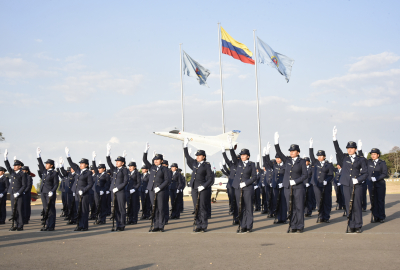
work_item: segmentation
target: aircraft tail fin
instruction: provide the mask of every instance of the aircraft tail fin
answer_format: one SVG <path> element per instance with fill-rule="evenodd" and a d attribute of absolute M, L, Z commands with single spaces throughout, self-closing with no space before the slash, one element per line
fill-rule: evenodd
<path fill-rule="evenodd" d="M 226 141 L 228 137 L 231 137 L 232 138 L 232 142 L 236 142 L 239 135 L 241 131 L 237 130 L 233 130 L 233 131 L 226 132 L 226 133 L 215 136 L 217 138 L 221 140 Z"/>

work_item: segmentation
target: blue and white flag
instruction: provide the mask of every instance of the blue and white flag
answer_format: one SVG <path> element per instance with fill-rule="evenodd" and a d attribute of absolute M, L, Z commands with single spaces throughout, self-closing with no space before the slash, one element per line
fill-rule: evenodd
<path fill-rule="evenodd" d="M 197 62 L 190 57 L 184 50 L 183 53 L 183 73 L 191 77 L 196 77 L 199 82 L 200 85 L 208 86 L 206 82 L 207 79 L 210 74 L 210 71 L 202 66 Z"/>
<path fill-rule="evenodd" d="M 285 77 L 288 83 L 291 75 L 291 70 L 294 63 L 294 60 L 282 54 L 276 52 L 267 44 L 257 37 L 258 41 L 258 55 L 259 63 L 265 64 L 266 63 L 272 67 L 276 68 L 280 73 L 281 75 L 285 76 Z"/>

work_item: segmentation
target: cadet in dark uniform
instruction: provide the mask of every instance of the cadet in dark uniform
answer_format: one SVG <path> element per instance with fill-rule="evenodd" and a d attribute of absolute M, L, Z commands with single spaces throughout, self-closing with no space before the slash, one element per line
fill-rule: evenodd
<path fill-rule="evenodd" d="M 266 154 L 264 157 L 264 164 L 267 169 L 273 170 L 272 175 L 270 186 L 273 190 L 273 216 L 271 213 L 268 217 L 275 217 L 274 224 L 286 223 L 287 217 L 287 211 L 286 196 L 283 187 L 283 179 L 285 172 L 285 167 L 284 163 L 280 157 L 276 154 L 274 163 L 271 161 L 269 156 L 270 148 L 270 143 L 268 142 L 265 152 Z"/>
<path fill-rule="evenodd" d="M 111 203 L 112 199 L 111 190 L 107 190 L 106 190 L 107 206 L 107 216 L 111 215 Z M 106 170 L 106 173 L 109 175 L 110 179 L 110 189 L 111 189 L 112 176 L 111 170 Z"/>
<path fill-rule="evenodd" d="M 264 182 L 263 180 L 264 188 L 263 186 L 265 196 L 264 199 L 264 210 L 261 214 L 268 214 L 266 218 L 270 218 L 274 217 L 276 199 L 274 195 L 273 181 L 274 177 L 274 163 L 276 162 L 270 160 L 268 165 L 266 163 L 267 147 L 264 147 L 263 152 L 263 157 L 262 155 L 263 160 L 264 168 L 263 166 L 264 172 Z M 276 182 L 275 185 L 276 187 Z"/>
<path fill-rule="evenodd" d="M 363 181 L 361 185 L 362 185 L 363 190 L 362 191 L 362 211 L 365 212 L 366 212 L 367 206 L 367 191 L 368 187 L 367 185 L 367 181 Z M 360 157 L 364 157 L 362 150 L 362 141 L 360 140 L 358 140 L 357 148 L 358 152 L 358 154 Z M 366 163 L 366 158 L 365 161 Z"/>
<path fill-rule="evenodd" d="M 305 203 L 305 217 L 310 217 L 312 216 L 313 204 L 313 200 L 315 200 L 315 195 L 314 193 L 312 180 L 314 167 L 312 166 L 311 165 L 310 159 L 308 157 L 304 157 L 305 162 L 306 160 L 307 172 L 307 179 L 308 180 L 304 181 L 305 185 L 305 198 L 307 198 L 307 200 Z"/>
<path fill-rule="evenodd" d="M 128 217 L 128 224 L 137 224 L 138 218 L 138 211 L 140 207 L 139 200 L 139 188 L 141 183 L 141 179 L 140 174 L 137 170 L 136 167 L 136 163 L 133 161 L 128 164 L 129 170 L 129 184 L 127 185 L 130 196 L 129 195 L 128 199 L 130 198 L 131 202 L 130 213 L 127 213 Z M 127 204 L 129 204 L 129 201 L 127 201 Z"/>
<path fill-rule="evenodd" d="M 241 233 L 248 232 L 252 232 L 253 228 L 253 208 L 252 201 L 254 194 L 254 188 L 253 184 L 257 179 L 257 174 L 255 164 L 254 162 L 249 161 L 250 153 L 248 149 L 242 149 L 240 153 L 240 160 L 235 159 L 236 155 L 233 149 L 231 138 L 229 138 L 229 144 L 231 156 L 235 166 L 236 166 L 236 173 L 232 185 L 235 190 L 235 196 L 237 204 L 238 211 L 242 210 L 242 213 L 238 213 L 242 215 L 242 217 L 240 221 Z"/>
<path fill-rule="evenodd" d="M 23 210 L 24 216 L 23 220 L 24 224 L 29 224 L 29 222 L 31 214 L 31 191 L 33 183 L 32 175 L 35 176 L 35 175 L 31 173 L 29 168 L 28 166 L 24 166 L 20 169 L 27 175 L 27 183 L 26 188 L 23 194 L 23 200 L 24 208 Z"/>
<path fill-rule="evenodd" d="M 323 196 L 322 209 L 318 209 L 320 222 L 331 223 L 329 222 L 332 204 L 332 188 L 333 172 L 333 168 L 332 164 L 326 161 L 326 155 L 324 150 L 319 150 L 317 153 L 317 160 L 314 155 L 313 144 L 313 140 L 311 137 L 310 142 L 310 146 L 309 150 L 310 158 L 314 167 L 313 175 L 312 180 L 314 187 L 314 191 L 317 205 L 320 206 L 320 201 Z M 322 191 L 324 193 L 322 196 Z"/>
<path fill-rule="evenodd" d="M 199 208 L 198 215 L 196 219 L 196 227 L 195 232 L 206 232 L 208 225 L 208 211 L 207 207 L 208 193 L 204 191 L 210 187 L 214 179 L 214 174 L 211 169 L 211 165 L 206 161 L 206 153 L 202 150 L 198 150 L 196 153 L 196 159 L 193 159 L 189 154 L 187 146 L 189 141 L 188 138 L 185 138 L 184 143 L 184 151 L 188 166 L 192 169 L 192 177 L 190 182 L 190 186 L 192 189 L 192 197 L 193 203 L 196 207 L 198 195 L 199 197 Z"/>
<path fill-rule="evenodd" d="M 98 167 L 96 165 L 96 160 L 95 162 L 96 155 L 93 151 L 93 156 L 92 165 L 94 169 L 96 177 L 96 182 L 94 183 L 95 191 L 95 198 L 96 208 L 99 212 L 98 222 L 95 224 L 101 225 L 106 224 L 107 208 L 107 204 L 106 193 L 110 188 L 111 181 L 110 180 L 110 176 L 105 172 L 106 168 L 105 164 L 100 163 Z"/>
<path fill-rule="evenodd" d="M 181 185 L 181 176 L 179 172 L 178 171 L 178 166 L 176 163 L 172 163 L 171 168 L 170 168 L 172 172 L 172 179 L 171 183 L 169 187 L 169 190 L 171 201 L 172 210 L 171 215 L 171 219 L 179 219 L 180 215 L 180 206 L 178 202 L 178 197 Z"/>
<path fill-rule="evenodd" d="M 67 202 L 65 190 L 65 184 L 67 176 L 66 176 L 63 174 L 62 173 L 59 166 L 58 167 L 58 163 L 55 163 L 55 168 L 58 174 L 60 179 L 61 179 L 60 182 L 58 190 L 61 192 L 62 204 L 63 205 L 62 210 L 60 217 L 65 217 L 64 220 L 68 220 L 68 215 L 69 217 L 67 206 Z"/>
<path fill-rule="evenodd" d="M 41 150 L 38 146 L 37 151 L 37 157 L 39 169 L 42 174 L 42 181 L 40 189 L 43 208 L 46 211 L 49 203 L 49 215 L 47 221 L 46 227 L 42 228 L 41 227 L 41 231 L 54 231 L 55 227 L 56 217 L 56 210 L 55 206 L 57 194 L 57 190 L 59 186 L 59 176 L 57 171 L 55 170 L 54 161 L 50 159 L 43 163 L 41 156 Z"/>
<path fill-rule="evenodd" d="M 169 181 L 167 189 L 165 190 L 165 194 L 164 198 L 165 200 L 164 204 L 165 210 L 164 209 L 165 219 L 165 225 L 167 225 L 169 220 L 169 212 L 170 214 L 169 207 L 169 195 L 170 197 L 169 185 L 171 184 L 172 176 L 172 171 L 167 167 L 169 167 L 169 163 L 168 160 L 163 160 L 161 165 L 167 168 L 170 175 L 169 177 Z"/>
<path fill-rule="evenodd" d="M 238 222 L 236 218 L 238 215 L 238 211 L 235 196 L 235 190 L 232 186 L 232 183 L 235 176 L 236 170 L 236 168 L 233 162 L 234 161 L 229 160 L 226 154 L 225 148 L 224 145 L 221 145 L 223 158 L 224 158 L 225 162 L 229 168 L 230 174 L 228 177 L 227 190 L 229 201 L 229 207 L 230 205 L 229 214 L 235 215 L 234 216 L 235 220 L 233 224 L 238 224 Z M 239 156 L 235 158 L 239 159 Z"/>
<path fill-rule="evenodd" d="M 90 169 L 92 173 L 93 186 L 92 187 L 89 191 L 89 205 L 90 213 L 89 220 L 96 220 L 97 206 L 95 199 L 95 191 L 97 180 L 97 176 L 95 173 L 94 167 L 90 165 Z"/>
<path fill-rule="evenodd" d="M 128 170 L 125 166 L 125 158 L 119 155 L 116 160 L 116 166 L 113 165 L 110 157 L 111 147 L 108 143 L 107 148 L 107 162 L 109 166 L 112 173 L 112 177 L 110 189 L 115 197 L 115 206 L 114 204 L 115 212 L 115 218 L 117 226 L 116 231 L 124 231 L 125 227 L 126 219 L 126 210 L 125 205 L 126 207 L 125 187 L 128 183 L 129 174 Z"/>
<path fill-rule="evenodd" d="M 80 220 L 77 220 L 77 226 L 74 231 L 87 231 L 89 227 L 88 225 L 89 217 L 89 206 L 90 200 L 89 195 L 89 191 L 93 186 L 93 181 L 92 172 L 88 170 L 89 164 L 88 159 L 82 158 L 80 162 L 79 161 L 79 166 L 73 162 L 70 156 L 69 150 L 66 146 L 65 150 L 68 162 L 71 168 L 75 171 L 78 176 L 75 182 L 75 201 L 78 205 L 77 205 L 79 209 L 79 200 L 81 196 L 82 200 L 82 208 L 81 216 Z"/>
<path fill-rule="evenodd" d="M 148 219 L 150 218 L 151 208 L 150 196 L 149 196 L 147 188 L 148 183 L 149 179 L 148 168 L 146 165 L 143 165 L 141 169 L 141 178 L 140 193 L 142 209 L 142 215 L 141 220 Z"/>
<path fill-rule="evenodd" d="M 77 204 L 75 201 L 75 196 L 76 184 L 78 177 L 79 177 L 71 167 L 67 167 L 67 170 L 64 169 L 64 162 L 62 158 L 60 157 L 59 161 L 61 166 L 60 169 L 61 174 L 65 177 L 65 188 L 67 207 L 67 212 L 68 214 L 67 219 L 69 220 L 66 225 L 71 225 L 76 224 L 77 206 L 76 208 Z"/>
<path fill-rule="evenodd" d="M 375 205 L 371 206 L 374 218 L 373 222 L 378 222 L 383 223 L 386 217 L 385 212 L 385 205 L 386 185 L 385 178 L 389 177 L 388 176 L 388 171 L 386 163 L 384 160 L 379 159 L 381 153 L 378 148 L 374 148 L 370 151 L 371 159 L 366 160 L 366 164 L 368 169 L 368 175 L 367 182 L 370 198 L 373 193 L 374 197 L 374 204 Z"/>
<path fill-rule="evenodd" d="M 260 160 L 259 162 L 260 157 L 258 156 L 257 155 L 256 174 L 256 181 L 253 182 L 254 194 L 254 198 L 253 202 L 254 202 L 255 211 L 261 211 L 261 192 L 259 187 L 261 182 L 262 182 L 262 175 L 263 177 L 262 171 L 259 165 Z"/>
<path fill-rule="evenodd" d="M 350 200 L 353 188 L 354 185 L 355 193 L 353 204 L 353 209 L 349 224 L 350 232 L 354 232 L 361 233 L 363 224 L 362 215 L 362 187 L 361 183 L 367 179 L 367 168 L 364 159 L 356 155 L 357 148 L 357 144 L 351 140 L 347 145 L 347 154 L 344 154 L 340 148 L 336 138 L 337 132 L 336 126 L 333 131 L 333 141 L 338 160 L 337 161 L 342 168 L 340 183 L 343 187 L 343 194 L 345 199 L 346 211 L 349 216 L 349 208 Z"/>
<path fill-rule="evenodd" d="M 154 164 L 151 164 L 147 159 L 147 154 L 149 149 L 149 145 L 150 144 L 146 143 L 146 147 L 143 156 L 143 162 L 150 171 L 149 181 L 148 182 L 147 189 L 149 192 L 152 206 L 153 206 L 155 197 L 157 193 L 157 200 L 155 208 L 154 227 L 152 231 L 155 232 L 159 231 L 164 233 L 165 219 L 165 196 L 167 196 L 167 191 L 170 180 L 170 172 L 166 166 L 162 166 L 163 159 L 163 155 L 159 154 L 156 154 L 153 159 Z"/>
<path fill-rule="evenodd" d="M 186 177 L 182 174 L 182 169 L 178 169 L 178 173 L 179 172 L 181 176 L 180 197 L 179 195 L 180 205 L 179 203 L 180 207 L 180 212 L 181 214 L 184 210 L 184 209 L 183 192 L 187 185 Z"/>
<path fill-rule="evenodd" d="M 10 184 L 9 178 L 4 175 L 6 171 L 6 169 L 0 166 L 0 224 L 5 224 L 6 216 L 6 206 L 7 194 Z"/>
<path fill-rule="evenodd" d="M 15 227 L 10 228 L 10 231 L 23 231 L 23 211 L 22 213 L 23 205 L 23 199 L 22 195 L 26 187 L 27 181 L 26 174 L 22 172 L 21 168 L 23 165 L 22 161 L 16 160 L 14 162 L 14 169 L 12 170 L 7 157 L 8 153 L 7 148 L 4 153 L 5 163 L 7 169 L 10 174 L 11 178 L 11 182 L 9 187 L 9 191 L 11 199 L 11 203 L 12 211 L 13 213 L 14 204 L 14 200 L 17 200 L 17 206 L 16 213 L 17 215 Z"/>
<path fill-rule="evenodd" d="M 300 149 L 298 145 L 292 144 L 289 149 L 290 153 L 290 157 L 285 156 L 282 152 L 279 145 L 279 135 L 277 131 L 275 134 L 275 148 L 277 154 L 285 164 L 285 172 L 283 180 L 283 186 L 285 190 L 285 195 L 287 204 L 287 208 L 289 211 L 289 203 L 290 199 L 291 187 L 293 190 L 293 206 L 292 210 L 293 214 L 291 218 L 291 228 L 292 232 L 298 232 L 300 233 L 304 231 L 304 208 L 305 190 L 303 182 L 307 180 L 308 173 L 307 172 L 306 161 L 300 158 Z"/>
<path fill-rule="evenodd" d="M 337 166 L 336 170 L 335 168 L 334 171 L 335 175 L 333 181 L 333 185 L 335 190 L 336 196 L 336 201 L 338 205 L 338 210 L 342 210 L 345 209 L 344 198 L 343 194 L 342 193 L 342 187 L 340 183 L 341 167 L 338 163 Z"/>

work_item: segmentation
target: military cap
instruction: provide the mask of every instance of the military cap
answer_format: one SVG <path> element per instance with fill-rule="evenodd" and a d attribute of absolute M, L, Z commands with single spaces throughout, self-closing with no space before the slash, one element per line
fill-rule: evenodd
<path fill-rule="evenodd" d="M 67 172 L 70 172 L 71 168 L 72 167 L 67 167 Z"/>
<path fill-rule="evenodd" d="M 178 168 L 178 172 L 182 172 L 182 169 Z"/>
<path fill-rule="evenodd" d="M 121 156 L 118 156 L 115 161 L 120 161 L 125 162 L 125 158 Z"/>
<path fill-rule="evenodd" d="M 323 150 L 318 150 L 317 154 L 315 155 L 320 156 L 326 156 L 325 151 Z"/>
<path fill-rule="evenodd" d="M 372 148 L 372 151 L 371 149 L 370 154 L 375 153 L 379 154 L 380 156 L 381 154 L 381 153 L 379 149 L 377 148 Z"/>
<path fill-rule="evenodd" d="M 79 163 L 83 163 L 89 165 L 89 163 L 88 159 L 82 158 Z"/>
<path fill-rule="evenodd" d="M 95 168 L 95 166 L 91 165 L 90 168 L 90 170 L 94 170 Z"/>
<path fill-rule="evenodd" d="M 178 167 L 177 163 L 172 163 L 171 165 L 171 169 L 173 167 L 178 168 Z"/>
<path fill-rule="evenodd" d="M 0 171 L 6 172 L 7 170 L 3 167 L 0 166 Z"/>
<path fill-rule="evenodd" d="M 299 145 L 293 144 L 292 144 L 289 149 L 288 151 L 296 151 L 300 152 L 300 150 Z"/>
<path fill-rule="evenodd" d="M 28 166 L 24 166 L 20 169 L 23 170 L 25 170 L 29 172 L 30 172 L 30 170 Z"/>
<path fill-rule="evenodd" d="M 145 165 L 144 165 L 140 168 L 143 170 L 144 169 L 148 170 L 148 167 Z"/>
<path fill-rule="evenodd" d="M 133 162 L 133 161 L 129 163 L 128 166 L 132 166 L 137 167 L 136 162 Z"/>
<path fill-rule="evenodd" d="M 54 166 L 54 160 L 48 159 L 48 160 L 43 163 L 45 164 L 49 164 Z"/>
<path fill-rule="evenodd" d="M 106 171 L 109 175 L 110 174 L 112 173 L 110 169 Z"/>
<path fill-rule="evenodd" d="M 308 157 L 304 157 L 304 160 L 310 162 L 310 158 Z"/>
<path fill-rule="evenodd" d="M 165 165 L 169 166 L 167 165 L 169 165 L 168 160 L 163 160 L 162 164 Z"/>
<path fill-rule="evenodd" d="M 351 141 L 349 141 L 346 147 L 347 148 L 357 148 L 357 144 L 355 142 Z"/>
<path fill-rule="evenodd" d="M 105 164 L 99 164 L 98 167 L 98 169 L 106 169 L 106 168 Z"/>
<path fill-rule="evenodd" d="M 250 156 L 250 151 L 247 149 L 241 149 L 241 153 L 240 151 L 239 155 L 246 155 Z"/>
<path fill-rule="evenodd" d="M 280 158 L 278 154 L 277 155 L 276 153 L 275 158 Z"/>
<path fill-rule="evenodd" d="M 206 156 L 206 152 L 203 150 L 197 150 L 197 151 L 195 155 L 197 156 L 201 155 Z"/>
<path fill-rule="evenodd" d="M 24 163 L 20 162 L 22 161 L 16 160 L 15 159 L 13 167 L 14 166 L 24 166 Z"/>
<path fill-rule="evenodd" d="M 163 155 L 161 154 L 156 154 L 153 159 L 154 160 L 163 160 Z"/>

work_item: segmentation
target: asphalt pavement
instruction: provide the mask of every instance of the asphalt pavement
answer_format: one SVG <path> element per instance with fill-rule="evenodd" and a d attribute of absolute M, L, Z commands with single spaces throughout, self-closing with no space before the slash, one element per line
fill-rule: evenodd
<path fill-rule="evenodd" d="M 363 213 L 364 221 L 363 234 L 346 234 L 346 218 L 342 216 L 343 211 L 335 211 L 335 204 L 332 210 L 330 224 L 316 224 L 317 214 L 313 211 L 313 217 L 306 218 L 305 233 L 286 233 L 288 225 L 274 225 L 272 220 L 258 212 L 254 213 L 254 233 L 236 234 L 237 226 L 232 226 L 232 216 L 228 215 L 228 201 L 219 201 L 212 205 L 212 217 L 209 221 L 209 232 L 196 234 L 192 232 L 193 216 L 193 204 L 189 201 L 185 201 L 185 210 L 180 220 L 170 220 L 164 233 L 148 233 L 150 221 L 139 221 L 137 225 L 127 226 L 125 232 L 111 232 L 111 220 L 105 225 L 92 225 L 92 220 L 88 232 L 74 232 L 74 225 L 66 225 L 66 221 L 59 217 L 61 205 L 57 205 L 57 215 L 56 230 L 52 232 L 41 232 L 40 217 L 41 206 L 33 206 L 31 221 L 21 232 L 9 232 L 10 222 L 0 226 L 0 269 L 161 269 L 342 269 L 400 269 L 400 259 L 399 253 L 400 231 L 400 195 L 386 195 L 386 222 L 370 224 L 370 211 Z M 11 209 L 7 206 L 8 218 Z"/>

